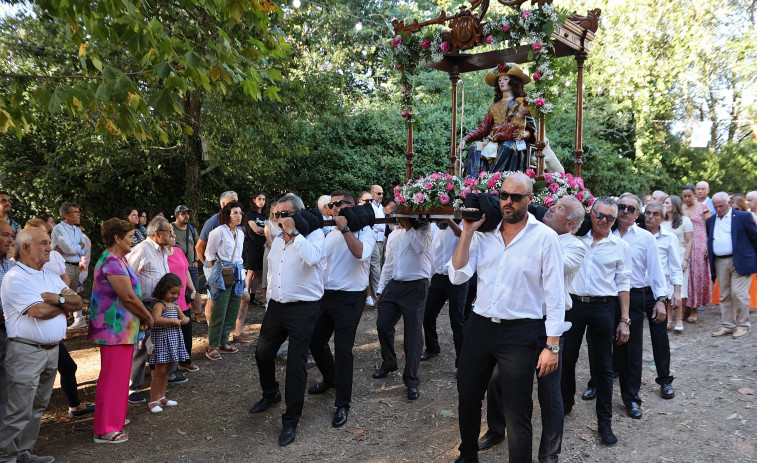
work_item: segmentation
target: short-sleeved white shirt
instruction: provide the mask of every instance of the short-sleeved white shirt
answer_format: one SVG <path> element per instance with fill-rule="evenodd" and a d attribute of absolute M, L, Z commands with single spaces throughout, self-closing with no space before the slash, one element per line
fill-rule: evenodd
<path fill-rule="evenodd" d="M 62 255 L 56 251 L 50 251 L 50 260 L 43 265 L 43 269 L 51 272 L 59 276 L 61 276 L 66 273 L 66 262 Z"/>
<path fill-rule="evenodd" d="M 58 294 L 66 287 L 60 276 L 45 270 L 35 270 L 21 263 L 17 263 L 13 268 L 6 273 L 0 289 L 7 333 L 8 338 L 24 338 L 42 344 L 53 344 L 59 342 L 65 335 L 67 326 L 65 314 L 60 314 L 53 318 L 46 320 L 34 318 L 28 315 L 29 308 L 43 302 L 41 294 L 47 292 Z"/>

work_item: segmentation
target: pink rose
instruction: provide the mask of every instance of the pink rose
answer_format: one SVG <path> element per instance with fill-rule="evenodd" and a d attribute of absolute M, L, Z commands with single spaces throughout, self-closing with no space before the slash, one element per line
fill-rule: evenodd
<path fill-rule="evenodd" d="M 549 196 L 546 196 L 543 202 L 543 204 L 547 207 L 549 207 L 554 204 L 555 200 L 553 196 L 551 195 L 547 195 Z"/>
<path fill-rule="evenodd" d="M 532 169 L 527 169 L 525 172 L 525 174 L 531 178 L 535 178 L 536 174 L 534 170 Z"/>
<path fill-rule="evenodd" d="M 486 39 L 486 43 L 489 44 L 491 44 L 493 39 L 491 35 L 489 35 Z"/>
<path fill-rule="evenodd" d="M 589 197 L 587 205 L 590 207 L 591 207 L 595 200 L 595 198 L 593 196 L 589 195 Z"/>
<path fill-rule="evenodd" d="M 574 178 L 572 174 L 568 173 L 567 173 L 563 176 L 566 180 L 570 180 Z"/>
<path fill-rule="evenodd" d="M 454 190 L 455 187 L 453 183 L 447 183 L 446 188 L 447 191 L 451 191 Z"/>
<path fill-rule="evenodd" d="M 575 196 L 576 199 L 582 202 L 584 201 L 584 197 L 583 193 L 579 192 L 578 191 Z"/>
<path fill-rule="evenodd" d="M 462 188 L 461 189 L 460 194 L 462 198 L 466 198 L 467 195 L 471 192 L 470 188 L 464 187 Z"/>
<path fill-rule="evenodd" d="M 535 81 L 539 81 L 541 78 L 542 77 L 539 71 L 536 71 L 533 75 L 534 82 Z"/>
<path fill-rule="evenodd" d="M 557 193 L 557 192 L 560 188 L 559 184 L 555 182 L 556 183 L 550 183 L 548 186 L 548 190 L 553 193 Z"/>
<path fill-rule="evenodd" d="M 508 32 L 510 29 L 510 25 L 508 24 L 504 24 L 502 27 L 503 32 Z"/>
<path fill-rule="evenodd" d="M 445 41 L 441 43 L 440 47 L 443 52 L 446 53 L 450 51 L 451 47 L 450 43 Z"/>
<path fill-rule="evenodd" d="M 431 45 L 431 41 L 428 39 L 424 39 L 421 44 L 422 48 L 425 49 L 429 49 Z"/>
<path fill-rule="evenodd" d="M 470 177 L 466 177 L 465 182 L 464 180 L 464 185 L 467 187 L 473 186 L 477 183 L 476 180 Z"/>
<path fill-rule="evenodd" d="M 527 20 L 531 13 L 530 10 L 524 10 L 522 13 L 522 18 L 523 20 Z"/>
<path fill-rule="evenodd" d="M 585 188 L 584 182 L 582 178 L 580 177 L 575 177 L 575 180 L 580 190 L 584 190 Z"/>
<path fill-rule="evenodd" d="M 396 48 L 401 44 L 402 40 L 400 36 L 396 36 L 391 42 L 391 45 L 395 48 Z"/>
<path fill-rule="evenodd" d="M 491 188 L 490 189 L 495 187 L 498 181 L 493 178 L 487 182 L 487 188 Z"/>
<path fill-rule="evenodd" d="M 542 50 L 543 46 L 538 42 L 534 42 L 536 43 L 532 44 L 532 50 L 534 51 L 538 51 Z"/>
<path fill-rule="evenodd" d="M 578 185 L 574 178 L 570 178 L 572 179 L 568 179 L 567 181 L 570 187 L 575 188 L 577 188 Z"/>
<path fill-rule="evenodd" d="M 414 196 L 414 201 L 417 203 L 422 203 L 425 201 L 426 197 L 424 193 L 416 193 Z"/>
<path fill-rule="evenodd" d="M 448 204 L 450 201 L 450 196 L 444 193 L 443 193 L 439 195 L 439 200 L 441 204 Z"/>
<path fill-rule="evenodd" d="M 427 182 L 424 185 L 424 189 L 429 190 L 430 190 L 434 187 L 433 186 L 431 183 Z"/>
<path fill-rule="evenodd" d="M 552 182 L 553 178 L 553 177 L 551 173 L 544 173 L 544 180 L 548 182 Z"/>
<path fill-rule="evenodd" d="M 448 174 L 444 174 L 445 181 L 446 180 L 452 180 L 452 175 Z"/>
<path fill-rule="evenodd" d="M 539 98 L 535 100 L 534 104 L 538 107 L 542 107 L 545 105 L 546 101 L 542 98 Z"/>
<path fill-rule="evenodd" d="M 442 176 L 440 173 L 432 173 L 429 178 L 434 181 L 439 180 L 443 177 Z"/>
<path fill-rule="evenodd" d="M 479 194 L 482 192 L 480 190 L 476 189 L 472 191 L 474 192 L 472 193 Z"/>
<path fill-rule="evenodd" d="M 479 173 L 478 177 L 479 179 L 483 178 L 486 174 L 486 173 L 487 172 L 483 171 Z"/>
<path fill-rule="evenodd" d="M 401 112 L 401 116 L 404 118 L 408 118 L 410 117 L 410 113 L 406 110 L 404 110 Z"/>
<path fill-rule="evenodd" d="M 397 194 L 396 193 L 395 198 L 399 205 L 400 204 L 405 204 L 405 198 L 401 194 Z"/>

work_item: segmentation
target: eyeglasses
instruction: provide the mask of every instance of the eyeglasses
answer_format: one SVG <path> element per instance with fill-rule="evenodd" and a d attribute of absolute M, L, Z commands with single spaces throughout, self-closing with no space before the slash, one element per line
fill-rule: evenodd
<path fill-rule="evenodd" d="M 649 210 L 645 211 L 645 216 L 660 217 L 661 215 L 661 213 L 657 211 L 652 211 Z"/>
<path fill-rule="evenodd" d="M 379 195 L 380 195 L 380 196 L 385 194 L 382 192 L 378 192 L 374 194 Z"/>
<path fill-rule="evenodd" d="M 509 193 L 505 191 L 501 191 L 500 190 L 499 195 L 500 200 L 504 201 L 508 199 L 509 198 L 511 198 L 514 203 L 520 202 L 524 197 L 529 196 L 529 194 L 521 194 Z"/>
<path fill-rule="evenodd" d="M 363 199 L 363 201 L 362 199 L 363 203 L 367 204 L 371 202 L 373 200 L 371 199 Z"/>
<path fill-rule="evenodd" d="M 598 211 L 594 213 L 595 217 L 599 220 L 605 219 L 608 223 L 612 223 L 616 220 L 615 216 L 605 214 Z"/>
<path fill-rule="evenodd" d="M 636 212 L 637 208 L 633 206 L 623 204 L 619 204 L 618 206 L 618 210 L 621 211 L 627 211 L 627 212 L 632 214 L 632 213 Z"/>
<path fill-rule="evenodd" d="M 159 229 L 156 231 L 161 232 L 165 232 L 170 234 L 168 235 L 174 234 L 174 233 L 173 229 Z"/>
<path fill-rule="evenodd" d="M 331 202 L 326 205 L 330 208 L 331 208 L 335 207 L 333 206 L 340 207 L 345 204 L 352 205 L 352 203 L 346 200 L 336 200 L 338 201 Z"/>
<path fill-rule="evenodd" d="M 284 217 L 284 218 L 293 216 L 294 214 L 294 212 L 288 211 L 281 211 L 279 212 L 275 212 L 274 215 L 276 218 L 280 218 Z"/>

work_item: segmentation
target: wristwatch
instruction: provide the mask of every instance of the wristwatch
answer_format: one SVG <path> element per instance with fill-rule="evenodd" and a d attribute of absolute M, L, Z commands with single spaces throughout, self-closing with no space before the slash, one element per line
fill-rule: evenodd
<path fill-rule="evenodd" d="M 620 318 L 620 322 L 626 323 L 630 328 L 631 322 L 630 318 Z"/>
<path fill-rule="evenodd" d="M 668 298 L 666 297 L 661 296 L 656 299 L 657 302 L 661 302 L 666 303 L 668 302 Z"/>
<path fill-rule="evenodd" d="M 349 227 L 345 227 L 342 231 L 343 235 L 344 234 L 351 231 Z"/>
<path fill-rule="evenodd" d="M 298 230 L 294 229 L 291 233 L 288 234 L 289 237 L 293 238 L 300 234 Z"/>
<path fill-rule="evenodd" d="M 545 345 L 545 348 L 551 351 L 552 353 L 557 354 L 559 353 L 560 349 L 559 345 Z"/>
<path fill-rule="evenodd" d="M 61 294 L 59 294 L 58 297 L 58 305 L 63 305 L 67 302 L 66 301 L 65 297 Z"/>

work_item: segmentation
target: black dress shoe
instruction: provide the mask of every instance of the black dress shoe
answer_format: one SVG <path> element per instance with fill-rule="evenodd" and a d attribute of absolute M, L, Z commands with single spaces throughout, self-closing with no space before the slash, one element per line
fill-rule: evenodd
<path fill-rule="evenodd" d="M 586 389 L 587 390 L 583 393 L 582 398 L 584 400 L 592 400 L 596 398 L 597 391 L 595 387 L 590 387 Z"/>
<path fill-rule="evenodd" d="M 375 379 L 380 379 L 386 377 L 389 373 L 397 370 L 397 368 L 386 368 L 382 367 L 378 369 L 373 373 L 372 377 Z"/>
<path fill-rule="evenodd" d="M 435 353 L 430 352 L 427 350 L 425 350 L 422 354 L 420 358 L 421 361 L 426 361 L 430 359 L 439 355 L 439 352 Z"/>
<path fill-rule="evenodd" d="M 249 413 L 254 414 L 263 412 L 269 409 L 273 405 L 281 402 L 282 398 L 280 392 L 277 392 L 276 396 L 271 399 L 264 397 L 259 401 L 250 409 Z"/>
<path fill-rule="evenodd" d="M 296 432 L 296 427 L 290 427 L 284 426 L 279 436 L 278 442 L 280 446 L 284 446 L 288 445 L 294 441 Z"/>
<path fill-rule="evenodd" d="M 334 386 L 328 383 L 324 382 L 319 382 L 309 388 L 308 391 L 309 394 L 320 394 L 326 392 L 331 389 L 335 387 Z"/>
<path fill-rule="evenodd" d="M 603 444 L 608 445 L 614 445 L 619 441 L 612 431 L 610 423 L 602 423 L 598 425 L 598 431 L 602 440 Z"/>
<path fill-rule="evenodd" d="M 641 419 L 642 415 L 642 412 L 639 405 L 638 404 L 634 402 L 630 402 L 626 407 L 628 416 L 634 419 Z"/>
<path fill-rule="evenodd" d="M 454 463 L 478 463 L 479 461 L 477 456 L 475 457 L 464 458 L 463 456 L 459 456 L 455 461 Z"/>
<path fill-rule="evenodd" d="M 661 384 L 660 394 L 663 399 L 671 399 L 675 397 L 675 393 L 673 388 L 671 384 L 663 384 L 662 386 Z"/>
<path fill-rule="evenodd" d="M 411 400 L 415 400 L 419 398 L 419 391 L 417 387 L 408 387 L 407 394 L 408 399 Z"/>
<path fill-rule="evenodd" d="M 332 420 L 332 427 L 336 428 L 340 427 L 346 423 L 348 416 L 349 408 L 345 407 L 337 407 Z"/>
<path fill-rule="evenodd" d="M 479 450 L 485 450 L 490 448 L 503 442 L 505 437 L 505 435 L 500 434 L 490 429 L 482 436 L 478 440 L 478 446 Z"/>
<path fill-rule="evenodd" d="M 95 409 L 95 405 L 93 404 L 89 404 L 85 406 L 85 409 L 81 410 L 77 410 L 73 411 L 69 410 L 68 413 L 71 418 L 76 417 L 82 416 L 89 413 L 94 413 Z"/>

